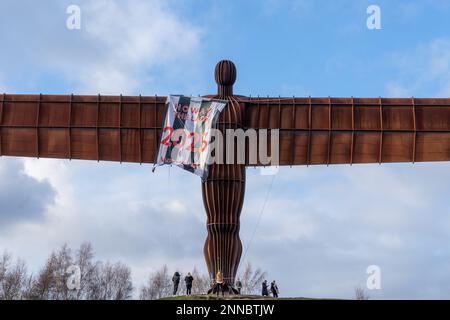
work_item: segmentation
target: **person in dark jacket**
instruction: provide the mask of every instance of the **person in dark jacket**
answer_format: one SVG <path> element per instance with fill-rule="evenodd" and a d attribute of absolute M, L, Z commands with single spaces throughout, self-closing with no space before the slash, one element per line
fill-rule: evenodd
<path fill-rule="evenodd" d="M 186 291 L 186 295 L 191 295 L 192 284 L 194 279 L 191 274 L 192 273 L 188 273 L 186 277 L 185 276 Z"/>
<path fill-rule="evenodd" d="M 242 284 L 241 280 L 238 278 L 236 282 L 236 287 L 238 291 L 238 294 L 241 294 Z"/>
<path fill-rule="evenodd" d="M 180 273 L 177 270 L 172 277 L 173 287 L 173 295 L 176 295 L 178 290 L 179 285 L 181 277 Z"/>
<path fill-rule="evenodd" d="M 269 295 L 268 290 L 268 285 L 266 280 L 265 279 L 262 283 L 262 296 L 267 296 Z"/>
<path fill-rule="evenodd" d="M 274 279 L 271 284 L 271 285 L 270 289 L 272 294 L 274 298 L 278 298 L 279 291 L 275 281 Z"/>

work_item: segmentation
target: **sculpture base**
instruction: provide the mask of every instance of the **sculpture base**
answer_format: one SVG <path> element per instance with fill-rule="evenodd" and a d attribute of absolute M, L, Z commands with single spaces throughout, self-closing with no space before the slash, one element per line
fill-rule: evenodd
<path fill-rule="evenodd" d="M 229 285 L 226 283 L 222 284 L 224 285 L 215 284 L 208 290 L 207 294 L 218 294 L 216 295 L 222 294 L 222 296 L 226 295 L 239 294 L 238 290 L 233 287 L 234 286 Z"/>

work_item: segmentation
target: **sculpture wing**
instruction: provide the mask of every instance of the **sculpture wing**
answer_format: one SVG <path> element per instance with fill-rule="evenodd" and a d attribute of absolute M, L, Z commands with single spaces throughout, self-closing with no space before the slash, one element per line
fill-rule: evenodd
<path fill-rule="evenodd" d="M 428 161 L 450 161 L 450 99 L 426 99 L 410 98 L 406 99 L 374 98 L 258 98 L 246 100 L 246 127 L 256 129 L 280 129 L 280 165 L 344 164 L 361 163 L 411 162 Z"/>
<path fill-rule="evenodd" d="M 158 148 L 165 109 L 166 97 L 94 96 L 64 95 L 5 95 L 0 95 L 0 156 L 11 156 L 93 160 L 102 161 L 113 161 L 143 163 L 153 163 Z"/>
<path fill-rule="evenodd" d="M 450 161 L 450 99 L 312 98 L 260 98 L 254 99 L 240 98 L 245 105 L 245 127 L 256 129 L 280 129 L 280 165 L 342 164 L 365 163 L 436 161 Z M 154 161 L 158 147 L 165 110 L 166 97 L 92 96 L 58 95 L 0 95 L 0 156 L 14 156 L 150 163 Z"/>

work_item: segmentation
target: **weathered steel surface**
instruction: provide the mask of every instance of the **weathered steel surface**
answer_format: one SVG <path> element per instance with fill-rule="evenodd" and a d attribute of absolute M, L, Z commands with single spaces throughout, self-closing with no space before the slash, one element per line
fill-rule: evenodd
<path fill-rule="evenodd" d="M 208 236 L 205 243 L 204 250 L 205 258 L 210 276 L 214 278 L 217 272 L 221 271 L 227 283 L 234 284 L 236 274 L 242 252 L 242 245 L 239 235 L 241 210 L 244 202 L 245 186 L 245 166 L 236 164 L 215 164 L 210 167 L 210 173 L 207 181 L 202 183 L 202 189 L 203 201 L 207 216 L 207 222 Z M 215 72 L 215 77 L 218 88 L 218 94 L 213 98 L 225 99 L 229 101 L 219 118 L 217 128 L 224 133 L 226 129 L 244 129 L 245 113 L 245 103 L 240 102 L 233 95 L 233 85 L 236 80 L 236 68 L 232 62 L 226 60 L 218 63 Z M 225 154 L 225 143 L 222 148 L 216 151 Z"/>
<path fill-rule="evenodd" d="M 230 100 L 220 117 L 218 127 L 223 133 L 227 128 L 257 129 L 280 129 L 280 165 L 318 165 L 364 163 L 450 161 L 450 99 L 434 99 L 412 98 L 404 99 L 376 98 L 253 98 L 233 95 L 233 85 L 236 79 L 236 69 L 232 61 L 220 61 L 216 67 L 215 78 L 218 85 L 218 94 L 212 97 Z M 158 149 L 165 108 L 166 97 L 46 95 L 5 95 L 0 95 L 0 156 L 14 156 L 147 163 L 153 162 Z M 239 236 L 240 217 L 245 191 L 245 166 L 235 164 L 211 165 L 209 179 L 202 184 L 203 201 L 207 215 L 208 236 L 205 243 L 204 252 L 209 272 L 212 277 L 220 270 L 228 283 L 233 283 L 242 252 L 242 246 Z"/>
<path fill-rule="evenodd" d="M 450 99 L 406 98 L 402 99 L 382 98 L 260 98 L 233 97 L 246 112 L 238 115 L 243 128 L 266 129 L 280 129 L 280 165 L 302 165 L 437 161 L 450 161 Z M 0 95 L 0 155 L 13 156 L 114 161 L 145 163 L 153 163 L 158 146 L 162 122 L 165 111 L 165 97 L 87 96 L 55 95 L 7 95 Z M 224 113 L 231 112 L 232 108 L 226 108 Z"/>
<path fill-rule="evenodd" d="M 450 99 L 401 98 L 262 98 L 252 99 L 242 98 L 246 103 L 246 127 L 257 129 L 280 129 L 280 165 L 313 165 L 365 163 L 412 162 L 429 161 L 450 161 Z"/>
<path fill-rule="evenodd" d="M 245 167 L 242 165 L 213 165 L 211 169 L 211 174 L 206 182 L 202 183 L 202 192 L 204 205 L 207 215 L 207 227 L 208 235 L 204 247 L 204 253 L 209 273 L 212 278 L 220 270 L 229 284 L 234 284 L 234 280 L 242 253 L 242 244 L 239 237 L 240 223 L 240 215 L 243 204 L 245 191 Z"/>
<path fill-rule="evenodd" d="M 245 165 L 233 164 L 215 164 L 210 167 L 210 173 L 206 182 L 202 182 L 202 192 L 204 205 L 207 215 L 207 226 L 208 234 L 204 248 L 204 254 L 210 276 L 214 278 L 216 272 L 221 271 L 226 282 L 233 285 L 242 252 L 242 244 L 239 237 L 240 223 L 240 216 L 243 204 L 245 191 Z M 244 127 L 245 105 L 232 96 L 232 87 L 236 78 L 236 70 L 234 64 L 229 61 L 222 61 L 216 66 L 215 76 L 218 87 L 218 94 L 216 98 L 225 99 L 229 101 L 219 118 L 217 127 L 223 134 L 228 129 L 239 129 Z M 225 159 L 226 153 L 225 144 L 216 152 L 222 152 Z"/>
<path fill-rule="evenodd" d="M 160 138 L 161 127 L 165 113 L 165 105 L 166 97 L 90 96 L 62 95 L 5 95 L 0 95 L 0 155 L 11 156 L 95 160 L 146 163 L 150 163 L 154 161 Z"/>

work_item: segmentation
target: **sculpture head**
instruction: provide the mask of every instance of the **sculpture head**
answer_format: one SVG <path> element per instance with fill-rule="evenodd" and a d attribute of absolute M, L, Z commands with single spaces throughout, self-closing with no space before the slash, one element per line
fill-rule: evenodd
<path fill-rule="evenodd" d="M 236 68 L 233 62 L 229 60 L 222 60 L 217 63 L 215 70 L 215 80 L 218 86 L 218 94 L 222 96 L 228 96 L 233 95 L 233 86 L 236 80 L 237 73 Z"/>

